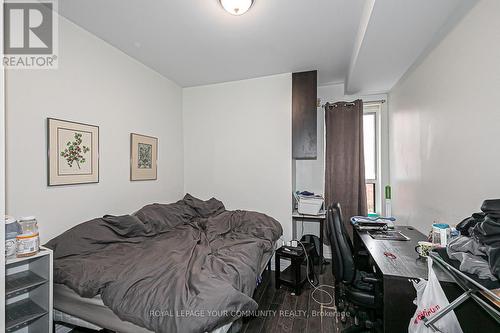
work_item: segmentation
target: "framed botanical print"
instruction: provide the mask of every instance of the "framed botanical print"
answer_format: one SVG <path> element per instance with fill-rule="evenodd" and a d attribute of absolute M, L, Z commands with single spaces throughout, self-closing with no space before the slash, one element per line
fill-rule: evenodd
<path fill-rule="evenodd" d="M 130 179 L 131 181 L 146 180 L 157 180 L 157 167 L 158 145 L 158 138 L 138 134 L 132 133 L 131 136 L 131 164 Z"/>
<path fill-rule="evenodd" d="M 99 183 L 99 127 L 97 126 L 56 119 L 48 118 L 47 126 L 48 138 L 48 186 L 94 183 Z"/>

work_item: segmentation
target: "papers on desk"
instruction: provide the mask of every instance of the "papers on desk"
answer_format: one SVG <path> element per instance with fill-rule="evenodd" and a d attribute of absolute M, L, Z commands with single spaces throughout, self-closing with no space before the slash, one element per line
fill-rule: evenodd
<path fill-rule="evenodd" d="M 380 240 L 388 240 L 403 241 L 407 241 L 411 239 L 398 231 L 368 231 L 368 232 L 373 239 Z"/>

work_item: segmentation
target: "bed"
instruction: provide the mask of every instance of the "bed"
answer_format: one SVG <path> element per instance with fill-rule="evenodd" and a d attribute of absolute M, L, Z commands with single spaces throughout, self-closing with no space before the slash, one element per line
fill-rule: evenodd
<path fill-rule="evenodd" d="M 54 284 L 53 288 L 54 300 L 54 321 L 95 330 L 100 330 L 104 328 L 117 332 L 124 333 L 151 333 L 151 331 L 128 322 L 122 320 L 105 305 L 99 295 L 92 298 L 86 298 L 82 297 L 64 284 Z M 224 333 L 228 332 L 234 322 L 230 322 L 211 331 L 210 333 Z M 267 253 L 262 260 L 261 275 L 263 273 L 271 259 L 273 253 Z"/>
<path fill-rule="evenodd" d="M 170 204 L 154 204 L 146 206 L 132 215 L 118 216 L 107 216 L 80 224 L 52 240 L 46 245 L 54 250 L 54 294 L 55 320 L 90 328 L 105 328 L 122 333 L 161 332 L 205 332 L 226 333 L 233 322 L 257 309 L 257 304 L 251 297 L 262 273 L 273 253 L 275 243 L 282 233 L 281 225 L 275 220 L 261 213 L 245 211 L 228 211 L 216 198 L 205 202 L 186 194 L 183 200 Z"/>

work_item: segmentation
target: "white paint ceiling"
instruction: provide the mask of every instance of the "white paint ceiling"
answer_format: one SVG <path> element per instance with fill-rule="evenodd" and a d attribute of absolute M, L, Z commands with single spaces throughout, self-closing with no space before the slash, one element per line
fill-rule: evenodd
<path fill-rule="evenodd" d="M 233 16 L 225 12 L 216 0 L 64 0 L 59 2 L 59 11 L 62 15 L 153 69 L 184 87 L 244 79 L 280 73 L 319 69 L 319 85 L 331 83 L 347 82 L 346 88 L 349 93 L 389 90 L 418 58 L 442 33 L 443 29 L 452 26 L 476 0 L 257 0 L 249 12 L 241 16 Z"/>

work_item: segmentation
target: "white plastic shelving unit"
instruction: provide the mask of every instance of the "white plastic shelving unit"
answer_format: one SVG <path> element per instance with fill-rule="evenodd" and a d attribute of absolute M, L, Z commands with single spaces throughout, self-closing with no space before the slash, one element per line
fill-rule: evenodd
<path fill-rule="evenodd" d="M 5 332 L 10 333 L 48 333 L 52 332 L 52 303 L 53 265 L 52 250 L 42 247 L 36 255 L 24 258 L 6 259 L 5 299 Z"/>

